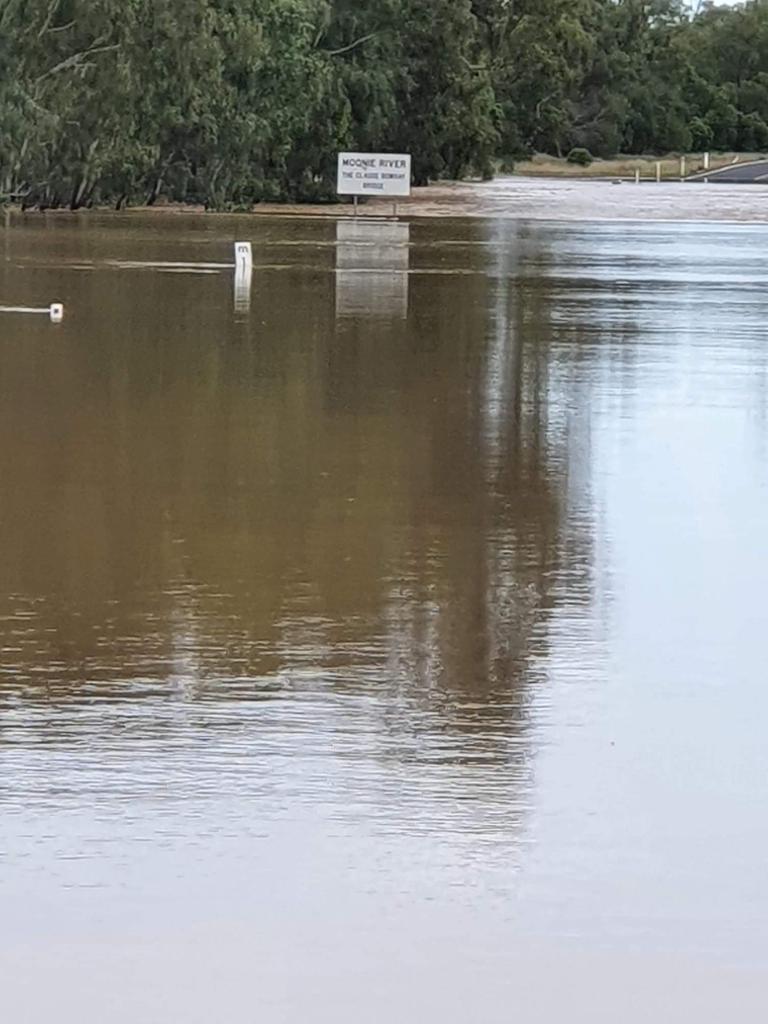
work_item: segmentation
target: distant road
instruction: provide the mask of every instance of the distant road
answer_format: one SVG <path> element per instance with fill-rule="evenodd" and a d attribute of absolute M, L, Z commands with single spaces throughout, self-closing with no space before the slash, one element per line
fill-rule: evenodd
<path fill-rule="evenodd" d="M 712 183 L 745 184 L 768 184 L 768 159 L 746 163 L 729 165 L 725 167 L 700 173 L 690 176 L 687 180 L 693 182 L 706 180 Z"/>

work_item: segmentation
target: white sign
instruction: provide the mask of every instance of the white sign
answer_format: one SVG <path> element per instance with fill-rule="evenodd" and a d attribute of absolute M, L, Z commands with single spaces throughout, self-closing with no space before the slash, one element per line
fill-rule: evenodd
<path fill-rule="evenodd" d="M 382 197 L 405 197 L 411 194 L 411 155 L 400 154 L 340 153 L 338 157 L 337 186 L 337 194 L 344 195 Z"/>

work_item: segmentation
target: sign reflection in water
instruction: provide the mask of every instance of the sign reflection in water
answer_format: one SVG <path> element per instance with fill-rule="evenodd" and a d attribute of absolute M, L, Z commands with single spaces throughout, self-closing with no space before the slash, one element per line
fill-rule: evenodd
<path fill-rule="evenodd" d="M 338 221 L 336 227 L 336 317 L 379 317 L 404 320 L 408 314 L 410 247 L 410 224 L 375 220 L 356 219 Z"/>

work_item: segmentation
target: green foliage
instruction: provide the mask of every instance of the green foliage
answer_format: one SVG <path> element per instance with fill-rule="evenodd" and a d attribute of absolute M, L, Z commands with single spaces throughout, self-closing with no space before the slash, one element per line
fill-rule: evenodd
<path fill-rule="evenodd" d="M 476 23 L 468 0 L 404 0 L 401 12 L 404 18 L 401 49 L 402 71 L 395 91 L 399 122 L 394 133 L 395 149 L 413 153 L 414 181 L 423 185 L 432 177 L 461 177 L 473 171 L 483 173 L 489 168 L 496 142 L 492 121 L 493 94 L 486 69 L 475 63 L 481 56 L 476 45 Z"/>
<path fill-rule="evenodd" d="M 768 125 L 757 113 L 739 114 L 739 123 L 738 132 L 739 148 L 744 151 L 763 151 L 768 149 Z"/>
<path fill-rule="evenodd" d="M 577 147 L 572 149 L 571 149 L 567 156 L 567 162 L 572 164 L 586 167 L 591 165 L 593 163 L 594 159 L 591 153 L 585 148 Z"/>
<path fill-rule="evenodd" d="M 316 201 L 332 198 L 336 151 L 349 148 L 411 151 L 416 181 L 489 173 L 495 157 L 507 162 L 536 149 L 558 154 L 582 150 L 602 157 L 624 152 L 702 149 L 768 150 L 768 2 L 753 0 L 733 8 L 705 4 L 695 18 L 683 0 L 118 0 L 0 0 L 0 199 L 20 196 L 27 205 L 80 207 L 98 203 L 154 202 L 161 198 L 218 208 L 244 208 L 260 200 Z"/>
<path fill-rule="evenodd" d="M 688 130 L 690 134 L 692 147 L 694 151 L 707 151 L 712 148 L 714 141 L 714 132 L 710 124 L 705 120 L 697 116 L 691 119 L 688 126 Z"/>

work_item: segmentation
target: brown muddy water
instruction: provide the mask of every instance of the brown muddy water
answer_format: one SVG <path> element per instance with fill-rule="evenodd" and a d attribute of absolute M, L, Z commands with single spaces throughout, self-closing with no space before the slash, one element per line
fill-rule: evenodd
<path fill-rule="evenodd" d="M 323 220 L 129 216 L 12 220 L 1 235 L 0 305 L 66 304 L 66 321 L 0 312 L 0 987 L 3 1021 L 27 1024 L 278 1022 L 724 1021 L 762 1019 L 768 973 L 768 770 L 766 661 L 768 552 L 768 229 L 752 225 L 445 220 L 369 224 Z M 251 238 L 256 266 L 251 293 L 232 287 L 231 243 Z"/>

